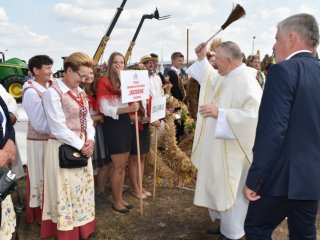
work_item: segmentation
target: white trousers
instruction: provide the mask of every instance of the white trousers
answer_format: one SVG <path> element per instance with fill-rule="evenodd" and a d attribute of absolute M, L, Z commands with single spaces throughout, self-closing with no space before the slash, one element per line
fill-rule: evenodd
<path fill-rule="evenodd" d="M 243 188 L 245 184 L 246 174 L 243 174 L 241 177 L 234 206 L 226 211 L 222 212 L 214 211 L 216 210 L 209 209 L 209 213 L 212 220 L 220 219 L 220 232 L 226 237 L 230 239 L 239 239 L 245 235 L 244 228 L 244 223 L 247 212 L 249 202 L 245 197 L 243 192 Z"/>

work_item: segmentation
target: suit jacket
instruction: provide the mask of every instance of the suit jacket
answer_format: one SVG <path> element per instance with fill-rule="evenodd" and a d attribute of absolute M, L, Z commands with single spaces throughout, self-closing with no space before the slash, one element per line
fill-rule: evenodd
<path fill-rule="evenodd" d="M 167 74 L 170 77 L 169 80 L 172 85 L 171 91 L 171 95 L 177 99 L 181 101 L 183 101 L 185 97 L 184 88 L 182 81 L 179 77 L 177 73 L 174 70 L 170 69 Z"/>
<path fill-rule="evenodd" d="M 0 149 L 2 149 L 4 145 L 5 145 L 8 140 L 9 139 L 13 139 L 11 140 L 15 141 L 15 132 L 12 124 L 11 124 L 9 112 L 7 107 L 4 101 L 0 95 L 0 106 L 3 110 L 5 114 L 6 119 L 7 119 L 6 123 L 6 127 L 5 136 L 4 135 L 2 139 L 0 137 Z"/>
<path fill-rule="evenodd" d="M 320 199 L 320 85 L 320 65 L 316 58 L 313 57 L 311 53 L 305 52 L 301 52 L 286 60 L 272 66 L 268 72 L 267 78 L 259 111 L 259 116 L 253 153 L 253 162 L 247 177 L 246 184 L 249 188 L 257 192 L 261 195 L 274 196 L 286 196 L 290 199 L 305 200 L 316 200 Z"/>
<path fill-rule="evenodd" d="M 164 75 L 160 72 L 156 72 L 156 74 L 160 77 L 162 84 L 163 84 L 167 83 L 165 81 Z"/>

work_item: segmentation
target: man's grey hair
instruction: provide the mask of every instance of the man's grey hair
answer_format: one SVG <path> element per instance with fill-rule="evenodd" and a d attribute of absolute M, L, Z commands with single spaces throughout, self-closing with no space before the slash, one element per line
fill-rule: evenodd
<path fill-rule="evenodd" d="M 319 29 L 318 24 L 314 16 L 304 13 L 302 14 L 297 14 L 289 17 L 278 23 L 277 28 L 278 26 L 278 31 L 282 34 L 287 34 L 290 32 L 295 32 L 302 37 L 305 42 L 306 45 L 312 48 L 314 48 L 318 46 L 319 42 Z"/>
<path fill-rule="evenodd" d="M 226 56 L 227 56 L 235 60 L 237 60 L 242 61 L 243 57 L 243 55 L 239 47 L 235 42 L 230 41 L 226 41 L 221 43 L 216 46 L 216 49 L 221 48 Z"/>

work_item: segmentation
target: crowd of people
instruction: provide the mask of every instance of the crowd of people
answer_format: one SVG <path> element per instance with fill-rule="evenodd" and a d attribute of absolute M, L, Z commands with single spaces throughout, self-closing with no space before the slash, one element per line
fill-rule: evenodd
<path fill-rule="evenodd" d="M 84 53 L 76 52 L 64 59 L 64 71 L 63 78 L 57 79 L 51 77 L 53 61 L 48 55 L 37 55 L 31 58 L 28 63 L 33 78 L 25 83 L 24 87 L 23 106 L 29 118 L 27 138 L 28 167 L 27 190 L 27 206 L 26 223 L 32 223 L 38 221 L 41 225 L 41 238 L 54 237 L 61 239 L 86 239 L 95 234 L 96 221 L 95 216 L 95 204 L 110 201 L 109 196 L 106 191 L 106 183 L 110 182 L 112 197 L 112 209 L 120 213 L 128 213 L 134 206 L 123 199 L 123 190 L 127 163 L 132 195 L 139 199 L 149 197 L 151 193 L 139 184 L 137 157 L 137 148 L 134 123 L 135 112 L 138 112 L 138 120 L 141 125 L 140 134 L 141 172 L 144 173 L 144 155 L 149 152 L 150 144 L 150 107 L 152 97 L 163 96 L 162 81 L 159 75 L 155 71 L 154 62 L 158 60 L 156 55 L 148 55 L 141 58 L 141 69 L 147 69 L 150 82 L 150 97 L 148 101 L 123 104 L 121 100 L 121 90 L 120 71 L 125 70 L 126 66 L 122 53 L 114 52 L 110 57 L 106 69 L 93 65 L 92 59 Z M 81 151 L 81 154 L 88 158 L 88 166 L 73 168 L 62 168 L 60 161 L 60 147 L 64 143 Z M 160 120 L 151 124 L 160 128 Z M 97 176 L 94 179 L 94 170 Z"/>
<path fill-rule="evenodd" d="M 273 47 L 276 63 L 265 71 L 261 68 L 259 55 L 250 55 L 245 62 L 240 48 L 235 42 L 227 41 L 219 43 L 212 52 L 204 43 L 199 44 L 195 50 L 198 60 L 187 69 L 183 69 L 184 55 L 175 51 L 171 57 L 171 65 L 162 73 L 158 71 L 158 56 L 153 53 L 143 56 L 138 64 L 127 67 L 124 56 L 118 52 L 111 53 L 106 67 L 97 66 L 89 56 L 82 52 L 75 52 L 64 59 L 63 74 L 60 78 L 52 78 L 53 59 L 46 55 L 36 55 L 29 59 L 28 66 L 32 76 L 23 86 L 23 106 L 28 116 L 27 149 L 27 172 L 26 223 L 40 222 L 40 238 L 54 237 L 61 240 L 94 238 L 96 228 L 95 205 L 110 200 L 105 190 L 110 182 L 112 210 L 127 215 L 134 206 L 123 198 L 124 184 L 127 166 L 131 192 L 137 199 L 144 199 L 153 195 L 140 182 L 138 173 L 144 174 L 145 156 L 149 152 L 152 139 L 151 126 L 164 129 L 163 119 L 150 123 L 151 99 L 165 95 L 163 85 L 171 83 L 171 95 L 189 107 L 187 87 L 193 79 L 199 83 L 198 110 L 191 159 L 197 170 L 194 205 L 209 208 L 209 214 L 213 222 L 218 219 L 220 223 L 219 227 L 209 227 L 208 233 L 221 234 L 219 240 L 247 238 L 255 240 L 271 238 L 273 230 L 287 217 L 290 239 L 316 239 L 316 229 L 315 224 L 320 194 L 319 190 L 320 152 L 318 145 L 320 137 L 319 122 L 320 110 L 318 98 L 320 87 L 320 64 L 315 54 L 319 41 L 318 25 L 314 17 L 308 14 L 298 14 L 281 21 L 277 27 L 276 43 Z M 13 125 L 16 119 L 5 94 L 1 92 L 0 103 L 0 163 L 1 171 L 17 158 Z M 120 72 L 127 69 L 142 69 L 148 71 L 149 99 L 131 103 L 122 103 Z M 0 239 L 10 239 L 15 229 L 15 217 L 11 198 L 9 194 L 1 203 L 1 218 Z M 74 158 L 86 159 L 85 165 L 66 166 L 61 163 L 63 158 L 70 160 Z M 184 121 L 175 121 L 177 142 L 184 137 Z M 62 147 L 71 145 L 71 155 L 63 155 Z M 137 144 L 135 121 L 139 123 L 139 144 Z M 140 146 L 141 164 L 138 164 L 137 146 Z"/>

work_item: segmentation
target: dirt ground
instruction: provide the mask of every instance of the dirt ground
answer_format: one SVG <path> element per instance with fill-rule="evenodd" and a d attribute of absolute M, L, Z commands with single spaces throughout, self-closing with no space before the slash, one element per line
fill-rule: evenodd
<path fill-rule="evenodd" d="M 96 205 L 96 214 L 98 226 L 97 229 L 97 236 L 92 239 L 101 240 L 210 240 L 218 239 L 220 235 L 211 235 L 206 233 L 207 228 L 211 225 L 207 209 L 194 206 L 193 201 L 194 191 L 177 188 L 156 188 L 156 198 L 150 197 L 143 201 L 143 214 L 141 217 L 140 206 L 140 201 L 131 195 L 130 190 L 124 193 L 124 199 L 136 207 L 127 214 L 117 213 L 111 209 L 111 202 L 100 203 Z M 39 234 L 40 226 L 36 223 L 30 225 L 24 224 L 25 211 L 23 211 L 19 226 L 19 240 L 35 240 L 40 239 Z M 286 223 L 284 221 L 276 230 L 273 235 L 273 240 L 288 240 Z M 25 203 L 25 179 L 19 181 L 19 193 Z M 146 188 L 152 192 L 152 178 L 144 179 Z M 317 228 L 320 229 L 318 216 Z M 320 235 L 320 231 L 318 230 L 318 235 Z"/>

